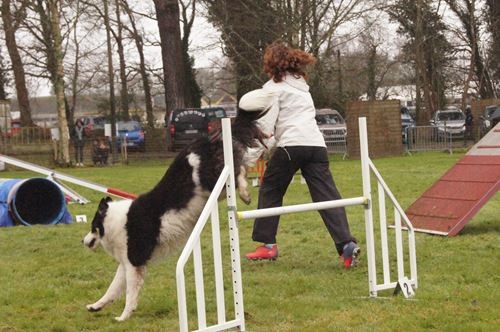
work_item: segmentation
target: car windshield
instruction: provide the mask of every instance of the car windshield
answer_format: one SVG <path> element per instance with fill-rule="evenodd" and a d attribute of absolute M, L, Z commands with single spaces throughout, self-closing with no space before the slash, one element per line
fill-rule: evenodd
<path fill-rule="evenodd" d="M 439 112 L 437 118 L 438 116 L 438 121 L 450 121 L 463 120 L 464 118 L 464 114 L 460 112 Z"/>
<path fill-rule="evenodd" d="M 224 110 L 222 109 L 217 109 L 212 111 L 212 110 L 207 112 L 209 118 L 211 119 L 218 118 L 216 119 L 224 118 L 226 115 Z"/>
<path fill-rule="evenodd" d="M 135 131 L 140 130 L 140 126 L 135 122 L 119 122 L 118 124 L 117 122 L 118 130 L 121 131 Z"/>
<path fill-rule="evenodd" d="M 101 117 L 98 117 L 94 118 L 94 123 L 97 125 L 103 125 L 105 122 L 105 118 Z"/>
<path fill-rule="evenodd" d="M 318 125 L 327 124 L 339 124 L 343 123 L 342 119 L 336 114 L 322 114 L 320 115 L 316 115 L 316 120 Z"/>
<path fill-rule="evenodd" d="M 490 106 L 486 108 L 486 116 L 489 117 L 498 109 L 496 108 L 500 108 L 500 104 L 499 106 Z"/>

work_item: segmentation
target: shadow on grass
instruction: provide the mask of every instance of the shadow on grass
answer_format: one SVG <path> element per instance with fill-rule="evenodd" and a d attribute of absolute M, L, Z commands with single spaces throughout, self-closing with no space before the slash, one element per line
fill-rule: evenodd
<path fill-rule="evenodd" d="M 476 235 L 485 234 L 489 233 L 496 232 L 500 233 L 500 224 L 491 222 L 492 223 L 488 223 L 470 224 L 466 225 L 458 235 Z"/>

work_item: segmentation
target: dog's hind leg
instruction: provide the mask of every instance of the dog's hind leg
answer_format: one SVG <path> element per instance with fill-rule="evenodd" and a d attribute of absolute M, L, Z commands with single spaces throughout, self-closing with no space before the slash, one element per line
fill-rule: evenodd
<path fill-rule="evenodd" d="M 118 321 L 123 321 L 130 317 L 133 312 L 136 308 L 138 303 L 138 299 L 139 293 L 143 285 L 146 271 L 146 267 L 144 266 L 137 267 L 127 263 L 125 270 L 126 280 L 126 304 L 123 312 L 120 317 L 114 318 Z"/>
<path fill-rule="evenodd" d="M 125 274 L 125 269 L 124 264 L 121 263 L 118 267 L 114 278 L 103 297 L 93 304 L 87 305 L 87 309 L 92 312 L 101 310 L 105 306 L 120 297 L 123 292 L 125 288 L 126 283 Z"/>
<path fill-rule="evenodd" d="M 246 169 L 244 166 L 240 166 L 240 171 L 237 177 L 236 182 L 237 180 L 238 192 L 240 197 L 243 201 L 247 205 L 251 203 L 251 196 L 248 190 L 248 183 L 246 180 Z"/>

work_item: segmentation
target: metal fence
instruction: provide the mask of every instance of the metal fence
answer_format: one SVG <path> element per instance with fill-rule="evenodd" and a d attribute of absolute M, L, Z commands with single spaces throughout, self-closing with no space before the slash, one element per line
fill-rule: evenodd
<path fill-rule="evenodd" d="M 452 148 L 453 136 L 447 132 L 445 127 L 440 129 L 435 126 L 414 126 L 405 128 L 405 133 L 403 137 L 403 142 L 406 143 L 406 152 L 411 152 L 437 150 L 448 150 L 451 154 Z"/>
<path fill-rule="evenodd" d="M 463 148 L 475 143 L 480 139 L 481 135 L 479 126 L 474 126 L 468 131 L 454 131 L 445 126 L 412 126 L 405 128 L 403 135 L 403 141 L 407 153 L 422 151 L 433 151 L 433 150 L 453 152 L 453 149 L 458 149 Z"/>
<path fill-rule="evenodd" d="M 157 128 L 153 129 L 146 129 L 144 134 L 145 142 L 144 148 L 137 149 L 124 142 L 113 142 L 108 138 L 104 136 L 104 130 L 96 131 L 86 138 L 83 153 L 83 163 L 88 166 L 94 165 L 99 166 L 119 163 L 140 162 L 150 159 L 164 159 L 173 157 L 177 154 L 169 150 L 167 142 L 167 133 L 165 128 Z M 0 132 L 0 153 L 13 156 L 20 159 L 38 163 L 47 166 L 54 166 L 57 153 L 57 143 L 53 141 L 50 128 L 32 127 L 34 128 L 18 128 L 14 131 L 8 132 Z M 464 137 L 464 134 L 454 135 L 445 128 L 440 129 L 435 126 L 415 126 L 409 127 L 403 132 L 402 142 L 407 153 L 423 151 L 448 151 L 452 153 L 453 149 L 461 149 L 474 143 L 481 138 L 481 125 L 473 126 L 471 137 Z M 343 158 L 347 158 L 347 143 L 345 130 L 335 130 L 322 131 L 329 154 L 341 154 Z M 95 146 L 97 140 L 104 140 L 107 145 L 107 150 L 98 152 Z M 73 141 L 70 141 L 70 157 L 73 164 L 75 164 L 75 154 Z"/>
<path fill-rule="evenodd" d="M 126 163 L 151 159 L 159 159 L 172 157 L 173 153 L 167 150 L 167 146 L 165 128 L 147 130 L 145 134 L 145 146 L 138 148 L 131 146 L 119 138 L 115 138 L 114 143 L 109 137 L 105 137 L 103 130 L 93 132 L 84 139 L 83 150 L 83 164 L 87 166 L 104 166 L 119 163 Z M 57 141 L 53 140 L 50 128 L 32 127 L 22 127 L 10 132 L 1 132 L 0 137 L 0 153 L 46 166 L 51 167 L 56 165 L 57 151 L 58 146 Z M 70 138 L 69 147 L 70 159 L 72 164 L 76 164 L 74 141 Z"/>
<path fill-rule="evenodd" d="M 51 128 L 35 127 L 23 127 L 21 128 L 12 128 L 8 131 L 1 134 L 2 138 L 2 144 L 9 145 L 15 145 L 38 144 L 43 144 L 51 142 Z"/>
<path fill-rule="evenodd" d="M 322 131 L 325 141 L 327 147 L 328 153 L 333 154 L 342 154 L 344 160 L 347 156 L 346 133 L 344 129 L 322 129 Z"/>

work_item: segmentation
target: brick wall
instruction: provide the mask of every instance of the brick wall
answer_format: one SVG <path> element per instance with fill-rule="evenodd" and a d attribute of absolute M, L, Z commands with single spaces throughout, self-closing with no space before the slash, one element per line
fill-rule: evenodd
<path fill-rule="evenodd" d="M 367 117 L 367 122 L 369 153 L 372 158 L 384 156 L 400 155 L 404 153 L 401 132 L 401 125 L 400 104 L 399 100 L 388 100 L 386 101 L 356 101 L 347 103 L 347 117 L 346 121 L 348 134 L 347 137 L 347 147 L 349 157 L 360 157 L 359 144 L 359 136 L 358 117 Z"/>

